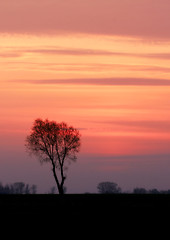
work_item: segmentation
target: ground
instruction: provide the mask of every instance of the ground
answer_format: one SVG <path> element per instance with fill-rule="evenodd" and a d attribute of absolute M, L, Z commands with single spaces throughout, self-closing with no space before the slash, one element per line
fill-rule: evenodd
<path fill-rule="evenodd" d="M 0 195 L 0 204 L 1 214 L 8 215 L 39 215 L 45 215 L 56 214 L 59 216 L 96 216 L 118 216 L 122 214 L 135 212 L 139 214 L 150 213 L 166 212 L 170 212 L 170 195 L 152 194 L 112 194 L 67 194 L 63 196 L 57 195 L 40 195 Z"/>

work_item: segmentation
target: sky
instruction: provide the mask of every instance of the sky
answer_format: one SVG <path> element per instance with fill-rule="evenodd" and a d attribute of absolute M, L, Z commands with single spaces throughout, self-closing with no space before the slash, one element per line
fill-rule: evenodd
<path fill-rule="evenodd" d="M 26 137 L 29 133 L 35 118 L 54 120 L 58 122 L 64 121 L 78 129 L 82 136 L 82 146 L 76 163 L 70 164 L 66 185 L 68 193 L 97 192 L 97 183 L 104 181 L 116 182 L 125 191 L 130 191 L 136 187 L 164 189 L 170 189 L 170 30 L 170 0 L 164 0 L 61 0 L 0 0 L 0 107 L 1 111 L 0 120 L 0 181 L 4 184 L 19 181 L 37 185 L 39 192 L 48 192 L 51 187 L 55 185 L 50 167 L 47 163 L 41 166 L 37 159 L 31 157 L 27 154 L 24 146 Z"/>

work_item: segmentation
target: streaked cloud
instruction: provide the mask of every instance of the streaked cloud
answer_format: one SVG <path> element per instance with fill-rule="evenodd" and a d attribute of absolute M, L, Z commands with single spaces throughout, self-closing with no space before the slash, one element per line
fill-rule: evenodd
<path fill-rule="evenodd" d="M 0 32 L 21 33 L 42 34 L 70 33 L 68 32 L 80 33 L 84 33 L 112 35 L 123 35 L 163 39 L 170 38 L 170 34 L 169 30 L 170 26 L 170 17 L 169 13 L 170 9 L 170 4 L 169 0 L 131 0 L 127 1 L 123 0 L 118 1 L 114 0 L 105 1 L 103 0 L 85 0 L 87 1 L 77 0 L 64 1 L 56 0 L 35 0 L 37 1 L 29 0 L 18 0 L 12 1 L 10 0 L 0 1 Z"/>
<path fill-rule="evenodd" d="M 49 54 L 60 55 L 91 55 L 125 55 L 122 53 L 118 53 L 109 51 L 88 49 L 84 49 L 68 48 L 70 49 L 64 48 L 56 48 L 52 49 L 41 49 L 29 50 L 27 49 L 23 52 L 27 53 L 31 52 L 32 53 Z"/>
<path fill-rule="evenodd" d="M 102 55 L 109 56 L 119 57 L 123 57 L 148 58 L 157 59 L 170 60 L 170 53 L 168 52 L 164 53 L 166 52 L 142 53 L 128 52 L 124 52 L 108 50 L 97 49 L 87 48 L 74 48 L 58 47 L 56 46 L 52 47 L 48 47 L 44 46 L 43 48 L 35 48 L 19 47 L 21 48 L 15 47 L 3 47 L 0 52 L 0 57 L 21 57 L 26 54 L 32 53 L 34 54 L 61 55 L 65 55 L 78 56 L 85 55 L 94 56 L 99 55 L 104 56 Z"/>
<path fill-rule="evenodd" d="M 34 53 L 45 54 L 64 55 L 93 55 L 102 55 L 120 57 L 120 56 L 125 57 L 145 58 L 148 58 L 170 60 L 170 53 L 138 53 L 118 52 L 102 50 L 98 49 L 99 50 L 90 49 L 86 49 L 68 48 L 55 48 L 53 49 L 34 49 L 36 50 L 25 49 L 23 53 Z"/>
<path fill-rule="evenodd" d="M 86 78 L 82 79 L 62 79 L 36 80 L 16 80 L 16 82 L 26 83 L 33 84 L 65 84 L 88 85 L 98 85 L 125 86 L 170 86 L 170 80 L 159 79 L 135 78 L 102 78 L 100 79 L 94 78 L 88 79 L 90 78 L 84 79 Z"/>
<path fill-rule="evenodd" d="M 12 52 L 0 52 L 0 58 L 17 58 L 22 56 L 22 53 Z"/>
<path fill-rule="evenodd" d="M 111 161 L 109 162 L 115 164 L 117 159 L 121 165 L 123 160 L 123 162 L 136 161 L 134 162 L 143 161 L 151 161 L 151 162 L 155 161 L 155 162 L 160 160 L 161 159 L 168 160 L 168 162 L 170 158 L 170 154 L 132 154 L 134 155 L 131 154 L 127 155 L 109 155 L 105 156 L 99 155 L 93 156 L 94 158 L 95 159 L 100 161 L 101 160 L 104 158 L 105 161 Z M 114 163 L 113 161 L 114 159 Z"/>
<path fill-rule="evenodd" d="M 112 55 L 119 56 L 123 55 L 128 56 L 132 54 L 128 54 L 119 52 L 115 52 L 103 50 L 98 49 L 98 50 L 83 48 L 85 49 L 75 48 L 65 48 L 54 46 L 56 47 L 51 48 L 47 48 L 45 47 L 41 49 L 37 48 L 29 48 L 19 47 L 21 48 L 14 47 L 16 48 L 5 47 L 3 48 L 3 52 L 0 53 L 0 57 L 4 57 L 13 55 L 16 56 L 18 55 L 18 57 L 24 54 L 32 53 L 35 54 L 39 54 L 58 55 L 73 55 L 77 56 L 82 55 Z"/>
<path fill-rule="evenodd" d="M 152 120 L 152 121 L 145 120 L 141 121 L 136 121 L 133 120 L 129 121 L 108 121 L 107 124 L 120 126 L 125 127 L 132 130 L 139 129 L 141 130 L 139 131 L 147 131 L 166 132 L 170 132 L 170 122 L 168 121 L 156 121 Z M 106 122 L 105 123 L 106 125 Z"/>

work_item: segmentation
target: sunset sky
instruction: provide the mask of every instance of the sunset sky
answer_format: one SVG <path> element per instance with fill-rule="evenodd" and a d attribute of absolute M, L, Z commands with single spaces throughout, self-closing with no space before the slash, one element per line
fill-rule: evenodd
<path fill-rule="evenodd" d="M 70 166 L 66 185 L 69 193 L 97 192 L 96 186 L 99 182 L 106 181 L 116 182 L 124 191 L 129 191 L 136 187 L 170 189 L 170 13 L 170 0 L 24 0 L 0 0 L 0 110 L 0 181 L 4 184 L 19 181 L 38 185 L 38 192 L 46 192 L 55 184 L 49 164 L 41 166 L 37 159 L 31 157 L 25 152 L 24 142 L 35 119 L 39 118 L 65 122 L 79 129 L 82 136 L 82 145 L 77 162 Z"/>

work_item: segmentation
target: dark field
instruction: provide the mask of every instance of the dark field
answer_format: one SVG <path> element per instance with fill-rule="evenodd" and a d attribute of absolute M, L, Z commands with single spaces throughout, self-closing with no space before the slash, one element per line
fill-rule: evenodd
<path fill-rule="evenodd" d="M 13 216 L 17 215 L 44 216 L 56 215 L 62 217 L 70 217 L 74 216 L 79 217 L 94 217 L 96 218 L 101 216 L 108 217 L 114 216 L 118 217 L 122 216 L 122 215 L 126 217 L 130 214 L 134 214 L 138 216 L 147 214 L 148 216 L 152 216 L 158 214 L 167 214 L 169 217 L 170 209 L 170 195 L 152 194 L 141 194 L 137 195 L 133 194 L 112 194 L 108 195 L 100 194 L 67 194 L 63 196 L 57 195 L 36 195 L 0 195 L 0 208 L 1 216 L 5 215 L 9 215 Z"/>
<path fill-rule="evenodd" d="M 39 239 L 45 236 L 49 239 L 53 239 L 54 234 L 66 236 L 81 239 L 86 237 L 91 240 L 92 235 L 96 240 L 96 236 L 106 239 L 111 236 L 114 239 L 148 239 L 148 232 L 150 232 L 151 239 L 159 233 L 163 239 L 162 234 L 169 234 L 170 199 L 170 195 L 151 195 L 147 194 L 143 195 L 123 194 L 110 195 L 96 194 L 76 194 L 78 195 L 67 194 L 63 196 L 55 195 L 33 195 L 0 195 L 0 214 L 1 232 L 5 230 L 5 234 L 13 234 L 15 231 L 16 237 L 20 234 L 22 239 L 28 238 L 28 234 L 32 240 L 36 233 Z"/>

